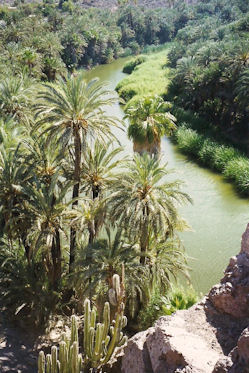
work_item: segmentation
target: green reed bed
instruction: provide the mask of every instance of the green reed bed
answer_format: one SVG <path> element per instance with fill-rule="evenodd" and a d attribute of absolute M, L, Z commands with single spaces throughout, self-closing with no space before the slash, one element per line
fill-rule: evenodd
<path fill-rule="evenodd" d="M 216 142 L 209 138 L 206 138 L 194 130 L 183 126 L 178 128 L 174 136 L 179 149 L 184 153 L 191 156 L 205 166 L 214 170 L 222 173 L 226 179 L 232 181 L 239 192 L 245 195 L 249 195 L 249 159 L 235 148 L 231 146 L 227 146 Z"/>

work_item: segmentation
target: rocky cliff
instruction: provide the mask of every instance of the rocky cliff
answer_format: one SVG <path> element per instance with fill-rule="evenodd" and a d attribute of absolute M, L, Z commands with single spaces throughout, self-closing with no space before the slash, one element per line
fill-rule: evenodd
<path fill-rule="evenodd" d="M 249 373 L 249 223 L 242 237 L 241 250 L 237 256 L 232 257 L 220 283 L 214 286 L 206 297 L 199 303 L 187 310 L 176 312 L 173 316 L 162 317 L 156 322 L 154 327 L 137 334 L 129 340 L 128 345 L 110 370 L 114 373 L 167 373 L 180 372 L 189 373 Z"/>

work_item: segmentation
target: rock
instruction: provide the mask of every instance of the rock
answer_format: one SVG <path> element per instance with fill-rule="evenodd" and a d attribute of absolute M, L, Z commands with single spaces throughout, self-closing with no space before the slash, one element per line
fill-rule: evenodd
<path fill-rule="evenodd" d="M 219 359 L 216 364 L 212 373 L 227 373 L 229 370 L 233 365 L 233 363 L 231 357 L 224 357 L 220 359 Z"/>
<path fill-rule="evenodd" d="M 214 286 L 211 290 L 208 297 L 216 309 L 237 318 L 249 317 L 249 223 L 245 232 L 242 237 L 241 246 L 241 251 L 236 257 L 232 257 L 222 279 L 220 284 Z"/>
<path fill-rule="evenodd" d="M 248 326 L 242 333 L 238 341 L 237 346 L 237 352 L 239 357 L 239 361 L 245 363 L 248 367 L 249 365 L 249 328 Z"/>
<path fill-rule="evenodd" d="M 240 253 L 245 253 L 249 255 L 249 224 L 248 224 L 245 232 L 243 233 L 241 243 L 241 249 Z"/>
<path fill-rule="evenodd" d="M 198 305 L 197 307 L 193 307 L 189 310 L 176 312 L 173 316 L 161 317 L 156 323 L 154 327 L 149 329 L 145 332 L 139 333 L 129 340 L 128 344 L 124 351 L 124 355 L 122 359 L 121 373 L 172 373 L 174 372 L 211 373 L 217 361 L 222 355 L 222 351 L 216 339 L 214 328 L 208 326 L 205 313 L 203 306 Z M 209 345 L 210 340 L 214 343 Z M 195 319 L 195 326 L 192 325 Z"/>
<path fill-rule="evenodd" d="M 122 360 L 122 369 L 121 367 L 122 372 L 143 373 L 152 373 L 150 359 L 147 348 L 146 341 L 148 334 L 152 333 L 155 328 L 151 328 L 146 331 L 138 333 L 132 338 L 129 340 L 127 345 L 124 350 L 124 356 Z"/>

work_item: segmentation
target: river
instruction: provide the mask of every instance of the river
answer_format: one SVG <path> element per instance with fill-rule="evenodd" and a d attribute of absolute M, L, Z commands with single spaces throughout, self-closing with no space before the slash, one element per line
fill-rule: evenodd
<path fill-rule="evenodd" d="M 182 233 L 181 238 L 185 246 L 188 257 L 188 263 L 191 269 L 190 273 L 193 285 L 196 290 L 203 293 L 207 292 L 210 287 L 219 281 L 230 257 L 237 254 L 240 248 L 241 236 L 249 219 L 248 199 L 240 198 L 236 193 L 232 185 L 225 182 L 221 176 L 201 167 L 189 160 L 177 150 L 177 147 L 170 142 L 166 137 L 162 141 L 162 153 L 163 161 L 168 162 L 169 168 L 174 169 L 174 174 L 175 178 L 180 179 L 185 183 L 183 189 L 190 195 L 193 200 L 193 205 L 188 205 L 181 208 L 181 214 L 188 222 L 192 226 L 192 231 Z M 122 71 L 123 64 L 130 58 L 116 60 L 111 64 L 99 66 L 86 73 L 88 79 L 98 76 L 101 81 L 108 81 L 110 89 L 115 89 L 118 82 L 126 76 Z M 127 137 L 125 132 L 115 129 L 115 133 L 128 154 L 132 154 L 132 144 Z M 107 109 L 108 113 L 123 119 L 124 114 L 122 108 L 118 104 Z"/>

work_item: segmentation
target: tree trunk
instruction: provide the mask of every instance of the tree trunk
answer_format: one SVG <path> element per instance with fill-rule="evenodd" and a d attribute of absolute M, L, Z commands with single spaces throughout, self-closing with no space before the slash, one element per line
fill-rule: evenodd
<path fill-rule="evenodd" d="M 74 182 L 73 193 L 72 198 L 74 199 L 79 197 L 80 182 L 81 162 L 81 139 L 79 129 L 77 126 L 74 130 L 74 147 L 75 151 L 74 172 Z M 73 265 L 75 261 L 76 238 L 76 231 L 74 227 L 71 227 L 70 234 L 70 253 L 69 270 L 70 274 L 72 271 Z M 72 208 L 76 207 L 78 204 L 78 200 L 75 200 L 72 204 Z"/>
<path fill-rule="evenodd" d="M 51 252 L 53 264 L 53 288 L 54 290 L 58 290 L 59 280 L 60 282 L 61 276 L 61 252 L 60 235 L 58 229 L 56 232 L 56 236 L 57 237 L 53 238 L 53 242 Z"/>
<path fill-rule="evenodd" d="M 143 210 L 144 222 L 141 232 L 140 241 L 140 248 L 141 254 L 144 256 L 141 256 L 140 261 L 141 264 L 145 265 L 146 261 L 146 255 L 148 248 L 149 244 L 149 240 L 148 221 L 148 217 L 149 213 L 147 205 Z"/>

